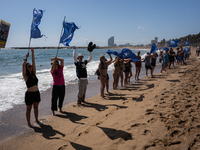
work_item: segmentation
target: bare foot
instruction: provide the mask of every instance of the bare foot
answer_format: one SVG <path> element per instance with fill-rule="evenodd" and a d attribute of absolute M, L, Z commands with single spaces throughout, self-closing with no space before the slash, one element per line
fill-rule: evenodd
<path fill-rule="evenodd" d="M 33 127 L 32 125 L 28 123 L 28 125 L 30 128 Z"/>
<path fill-rule="evenodd" d="M 52 115 L 55 116 L 56 115 L 54 111 L 52 111 Z"/>
<path fill-rule="evenodd" d="M 59 108 L 59 112 L 63 113 L 61 112 L 63 112 L 61 108 Z"/>
<path fill-rule="evenodd" d="M 43 125 L 39 120 L 35 122 L 38 124 L 39 125 Z"/>

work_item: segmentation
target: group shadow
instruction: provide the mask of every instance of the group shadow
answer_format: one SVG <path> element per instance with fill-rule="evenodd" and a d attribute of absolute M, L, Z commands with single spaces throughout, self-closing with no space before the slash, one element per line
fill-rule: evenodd
<path fill-rule="evenodd" d="M 83 123 L 77 122 L 83 119 L 89 118 L 87 116 L 77 115 L 76 113 L 68 112 L 63 111 L 62 114 L 56 114 L 57 117 L 68 119 L 72 122 L 74 123 L 81 124 L 85 124 Z"/>
<path fill-rule="evenodd" d="M 129 140 L 133 140 L 132 135 L 130 133 L 120 130 L 115 130 L 117 129 L 103 127 L 97 126 L 98 127 L 101 129 L 102 129 L 103 132 L 112 140 L 114 140 L 120 138 L 124 139 L 125 141 Z"/>
<path fill-rule="evenodd" d="M 34 129 L 34 131 L 38 133 L 42 133 L 42 136 L 47 139 L 49 140 L 54 139 L 61 139 L 58 137 L 53 137 L 58 134 L 59 134 L 63 136 L 64 138 L 65 134 L 61 133 L 61 132 L 54 129 L 49 125 L 41 124 L 39 124 L 40 127 L 33 126 L 30 128 Z"/>
<path fill-rule="evenodd" d="M 107 106 L 116 106 L 116 107 L 121 109 L 122 108 L 127 108 L 127 106 L 121 106 L 114 104 L 103 105 L 96 103 L 87 102 L 84 104 L 81 105 L 85 107 L 90 107 L 96 109 L 98 111 L 104 111 L 110 107 Z"/>

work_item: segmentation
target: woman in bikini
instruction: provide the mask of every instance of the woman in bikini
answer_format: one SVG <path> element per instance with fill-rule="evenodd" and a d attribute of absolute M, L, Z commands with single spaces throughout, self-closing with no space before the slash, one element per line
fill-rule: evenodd
<path fill-rule="evenodd" d="M 31 48 L 32 56 L 32 65 L 29 63 L 27 63 L 27 59 L 29 56 L 29 52 L 27 52 L 26 56 L 23 62 L 22 69 L 22 73 L 24 80 L 25 81 L 27 86 L 27 90 L 25 94 L 26 112 L 26 117 L 27 123 L 29 127 L 32 127 L 30 120 L 32 106 L 34 110 L 35 120 L 37 124 L 38 122 L 39 126 L 41 123 L 38 119 L 38 106 L 40 101 L 40 93 L 38 89 L 38 78 L 36 76 L 36 68 L 35 63 L 34 50 L 35 49 Z"/>
<path fill-rule="evenodd" d="M 113 78 L 113 88 L 114 90 L 117 89 L 118 85 L 119 78 L 120 72 L 120 66 L 119 68 L 120 64 L 120 58 L 117 57 L 119 56 L 116 56 L 114 62 L 112 63 L 114 63 Z"/>
<path fill-rule="evenodd" d="M 103 54 L 100 58 L 100 60 L 99 67 L 98 67 L 100 75 L 101 87 L 100 86 L 101 97 L 104 98 L 105 98 L 104 93 L 105 86 L 108 76 L 107 72 L 107 68 L 112 62 L 112 58 L 110 54 L 109 53 L 110 59 L 109 61 L 105 61 L 105 58 Z"/>

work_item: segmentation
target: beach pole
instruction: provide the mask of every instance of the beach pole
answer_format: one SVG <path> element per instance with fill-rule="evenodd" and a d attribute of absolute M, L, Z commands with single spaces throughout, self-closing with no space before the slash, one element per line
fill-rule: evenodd
<path fill-rule="evenodd" d="M 28 53 L 30 49 L 31 39 L 31 34 L 30 36 L 28 49 Z M 32 28 L 32 25 L 34 17 L 33 17 L 31 25 Z M 35 9 L 34 7 L 33 12 Z"/>
<path fill-rule="evenodd" d="M 63 30 L 63 26 L 62 25 L 61 34 L 59 39 L 59 43 L 57 49 L 56 57 L 57 57 L 60 44 L 60 39 L 62 35 Z M 67 16 L 64 16 L 64 22 L 66 17 Z"/>

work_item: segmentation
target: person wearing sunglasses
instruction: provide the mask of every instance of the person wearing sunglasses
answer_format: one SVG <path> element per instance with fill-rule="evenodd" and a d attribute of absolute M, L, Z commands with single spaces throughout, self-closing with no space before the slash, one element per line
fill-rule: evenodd
<path fill-rule="evenodd" d="M 34 110 L 34 114 L 36 123 L 41 124 L 41 123 L 38 119 L 38 106 L 40 101 L 41 101 L 40 97 L 40 93 L 38 87 L 38 78 L 36 76 L 36 68 L 35 63 L 34 50 L 35 49 L 31 48 L 32 58 L 32 65 L 26 61 L 29 56 L 29 52 L 27 52 L 26 56 L 23 62 L 22 69 L 22 74 L 25 81 L 26 82 L 27 90 L 25 94 L 26 113 L 26 117 L 27 123 L 29 127 L 32 127 L 30 120 L 32 106 Z"/>

